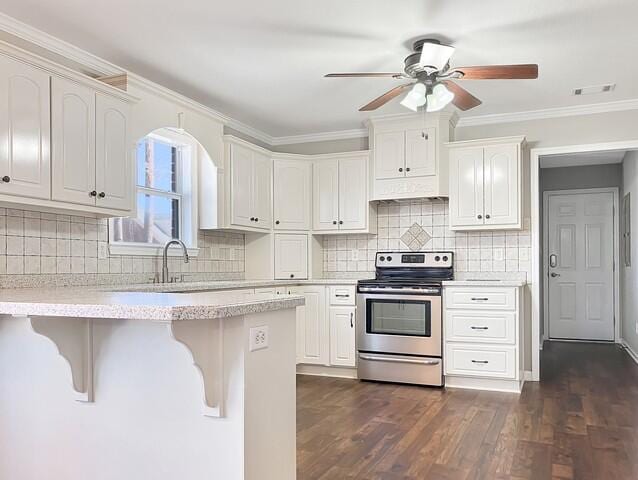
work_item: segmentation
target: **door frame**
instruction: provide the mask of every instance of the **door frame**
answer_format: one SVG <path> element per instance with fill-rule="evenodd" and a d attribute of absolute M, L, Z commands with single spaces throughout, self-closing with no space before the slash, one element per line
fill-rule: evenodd
<path fill-rule="evenodd" d="M 550 196 L 557 195 L 607 193 L 612 193 L 613 201 L 613 211 L 612 215 L 614 224 L 613 229 L 613 260 L 614 264 L 613 273 L 613 308 L 614 340 L 615 344 L 620 342 L 620 316 L 621 312 L 620 305 L 620 237 L 619 214 L 619 187 L 608 187 L 606 188 L 598 188 L 563 190 L 555 190 L 543 192 L 543 218 L 542 223 L 543 229 L 543 275 L 542 279 L 543 285 L 543 320 L 544 325 L 543 334 L 543 341 L 552 341 L 549 337 L 549 292 L 547 286 L 547 279 L 549 275 L 548 251 L 549 245 L 549 212 L 548 205 Z"/>
<path fill-rule="evenodd" d="M 540 168 L 540 157 L 548 155 L 558 154 L 581 153 L 622 150 L 638 150 L 638 139 L 622 141 L 550 147 L 539 147 L 530 149 L 530 180 L 531 198 L 530 202 L 532 247 L 531 283 L 532 321 L 532 381 L 540 381 L 540 352 L 542 345 L 540 334 L 541 299 L 540 295 L 541 267 L 540 248 L 541 244 L 540 231 Z M 617 320 L 621 322 L 622 318 Z"/>

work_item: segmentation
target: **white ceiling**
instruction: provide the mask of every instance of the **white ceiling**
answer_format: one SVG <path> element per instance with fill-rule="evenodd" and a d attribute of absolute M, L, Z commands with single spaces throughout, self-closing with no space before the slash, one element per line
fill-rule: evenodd
<path fill-rule="evenodd" d="M 2 0 L 2 12 L 123 67 L 180 92 L 274 137 L 361 128 L 365 115 L 356 109 L 395 85 L 396 79 L 324 79 L 324 73 L 344 71 L 399 71 L 413 39 L 432 33 L 458 47 L 452 65 L 539 63 L 539 80 L 464 81 L 462 85 L 485 102 L 470 115 L 516 112 L 638 98 L 638 65 L 634 52 L 638 39 L 638 3 L 634 0 L 400 0 L 234 0 L 230 1 L 206 0 L 111 0 L 107 2 L 78 0 Z M 572 88 L 614 82 L 618 87 L 609 94 L 580 97 L 571 96 Z M 382 114 L 404 112 L 397 100 L 377 111 Z"/>
<path fill-rule="evenodd" d="M 569 167 L 579 166 L 613 164 L 621 163 L 627 151 L 605 151 L 603 152 L 592 152 L 572 154 L 552 155 L 544 156 L 540 158 L 540 168 L 546 168 Z"/>

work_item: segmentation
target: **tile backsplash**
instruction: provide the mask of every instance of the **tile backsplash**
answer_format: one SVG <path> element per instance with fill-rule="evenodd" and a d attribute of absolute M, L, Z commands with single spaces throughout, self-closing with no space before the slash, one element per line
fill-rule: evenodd
<path fill-rule="evenodd" d="M 374 272 L 374 258 L 377 251 L 390 250 L 409 251 L 419 247 L 412 240 L 414 236 L 405 234 L 415 223 L 421 226 L 427 235 L 421 250 L 446 250 L 453 251 L 455 255 L 455 273 L 476 273 L 509 272 L 527 276 L 530 272 L 531 244 L 531 236 L 529 231 L 456 232 L 449 230 L 448 199 L 442 200 L 422 199 L 408 202 L 381 202 L 378 206 L 378 235 L 323 236 L 324 256 L 324 275 L 328 277 L 338 275 L 368 272 Z M 420 229 L 413 229 L 414 233 Z"/>
<path fill-rule="evenodd" d="M 27 210 L 0 208 L 0 287 L 63 285 L 91 285 L 150 282 L 157 273 L 161 272 L 161 257 L 114 255 L 109 254 L 108 235 L 108 220 L 99 218 L 56 214 Z M 239 279 L 244 277 L 244 238 L 243 234 L 200 231 L 198 241 L 199 255 L 186 264 L 178 257 L 169 258 L 170 273 L 182 274 L 190 280 Z"/>

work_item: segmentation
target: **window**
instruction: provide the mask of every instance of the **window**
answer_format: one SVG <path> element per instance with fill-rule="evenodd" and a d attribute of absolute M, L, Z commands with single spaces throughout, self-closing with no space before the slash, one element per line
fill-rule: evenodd
<path fill-rule="evenodd" d="M 196 163 L 193 158 L 197 156 L 197 144 L 186 134 L 167 129 L 160 129 L 143 138 L 137 143 L 135 151 L 136 203 L 136 213 L 134 217 L 111 219 L 109 237 L 112 253 L 135 253 L 152 254 L 151 249 L 159 250 L 169 239 L 178 238 L 182 240 L 190 247 L 196 246 L 196 232 L 192 229 L 195 207 L 191 201 L 195 187 L 192 183 L 192 170 Z"/>

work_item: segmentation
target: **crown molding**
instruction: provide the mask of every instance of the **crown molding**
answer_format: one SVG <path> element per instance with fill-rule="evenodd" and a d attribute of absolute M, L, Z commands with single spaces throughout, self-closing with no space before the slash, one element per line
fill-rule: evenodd
<path fill-rule="evenodd" d="M 98 75 L 110 76 L 124 73 L 125 71 L 121 68 L 71 44 L 46 33 L 16 19 L 0 12 L 0 29 L 12 35 L 51 52 L 64 57 L 85 67 Z"/>
<path fill-rule="evenodd" d="M 271 141 L 270 144 L 274 146 L 283 145 L 315 142 L 341 140 L 345 139 L 362 138 L 368 136 L 368 130 L 364 128 L 359 129 L 355 129 L 339 131 L 323 132 L 312 134 L 307 134 L 276 137 L 271 137 Z"/>
<path fill-rule="evenodd" d="M 260 130 L 250 126 L 233 118 L 227 117 L 226 127 L 227 126 L 231 128 L 263 143 L 269 146 L 273 146 L 276 145 L 276 138 Z"/>
<path fill-rule="evenodd" d="M 563 107 L 561 107 L 528 111 L 465 117 L 461 117 L 456 127 L 468 127 L 494 124 L 535 120 L 604 113 L 620 111 L 634 110 L 638 109 L 638 99 L 631 99 L 627 100 Z"/>

